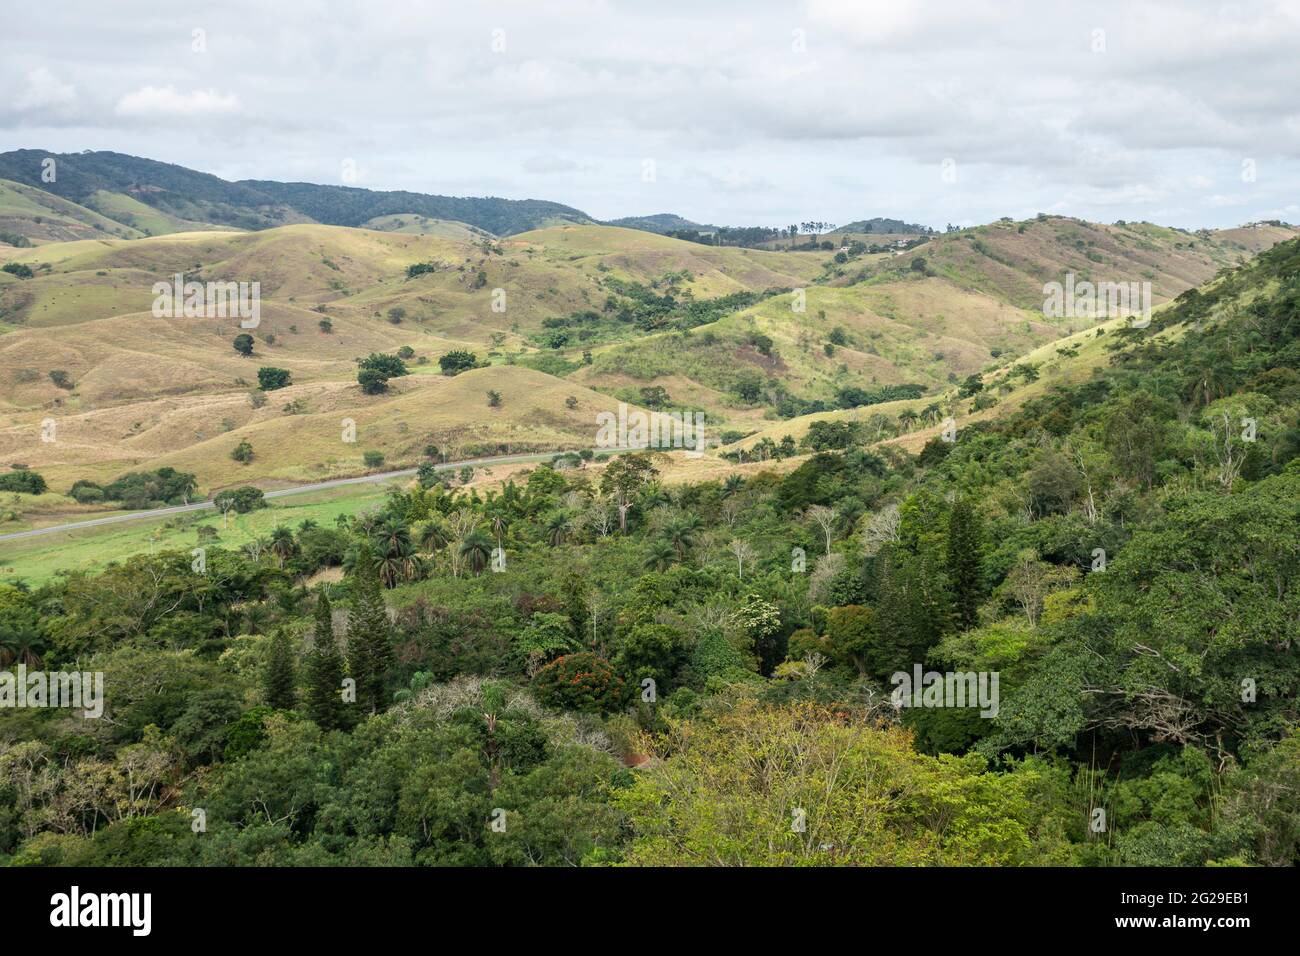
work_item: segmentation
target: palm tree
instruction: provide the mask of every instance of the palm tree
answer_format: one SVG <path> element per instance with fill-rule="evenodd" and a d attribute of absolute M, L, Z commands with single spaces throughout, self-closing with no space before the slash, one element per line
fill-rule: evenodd
<path fill-rule="evenodd" d="M 386 588 L 392 588 L 401 580 L 410 580 L 415 574 L 414 550 L 408 525 L 400 519 L 391 517 L 379 523 L 371 533 L 379 577 Z"/>
<path fill-rule="evenodd" d="M 492 550 L 492 542 L 483 532 L 476 529 L 472 532 L 461 542 L 459 551 L 462 557 L 466 559 L 470 568 L 475 575 L 480 575 L 487 566 Z"/>
<path fill-rule="evenodd" d="M 376 553 L 380 555 L 398 553 L 405 549 L 409 549 L 411 543 L 409 526 L 401 518 L 390 517 L 380 522 L 371 529 L 370 534 Z"/>
<path fill-rule="evenodd" d="M 744 486 L 744 479 L 741 475 L 732 474 L 727 477 L 722 486 L 722 494 L 723 498 L 732 496 L 742 490 Z"/>
<path fill-rule="evenodd" d="M 651 543 L 649 552 L 644 563 L 647 569 L 663 571 L 677 559 L 677 552 L 669 541 L 664 538 Z"/>
<path fill-rule="evenodd" d="M 546 533 L 548 542 L 555 547 L 562 546 L 570 530 L 571 524 L 570 516 L 565 511 L 555 511 L 546 522 Z"/>
<path fill-rule="evenodd" d="M 283 568 L 285 560 L 295 554 L 298 549 L 291 529 L 284 525 L 277 525 L 270 534 L 269 550 L 276 555 L 279 566 Z"/>
<path fill-rule="evenodd" d="M 659 505 L 669 502 L 669 496 L 660 481 L 656 479 L 651 479 L 643 484 L 639 496 L 639 503 L 644 510 L 648 511 Z"/>
<path fill-rule="evenodd" d="M 376 556 L 376 570 L 383 586 L 390 589 L 396 586 L 399 581 L 410 578 L 413 574 L 414 564 L 414 555 L 409 549 L 404 553 L 400 551 L 392 551 Z"/>
<path fill-rule="evenodd" d="M 11 625 L 0 630 L 0 666 L 6 667 L 12 664 L 21 664 L 31 669 L 41 668 L 42 664 L 41 649 L 43 649 L 41 636 L 34 620 L 29 623 L 15 618 L 6 623 Z"/>
<path fill-rule="evenodd" d="M 489 517 L 492 533 L 496 536 L 498 548 L 503 548 L 503 537 L 509 526 L 510 522 L 509 516 L 499 507 L 494 507 L 493 502 L 489 499 L 485 512 Z"/>
<path fill-rule="evenodd" d="M 447 546 L 450 541 L 450 534 L 445 522 L 435 517 L 419 527 L 416 533 L 416 542 L 421 549 L 427 553 L 433 553 Z"/>
<path fill-rule="evenodd" d="M 684 560 L 686 551 L 691 547 L 701 527 L 701 522 L 698 516 L 691 514 L 682 514 L 673 518 L 664 526 L 663 531 L 665 538 L 675 550 L 678 560 Z"/>

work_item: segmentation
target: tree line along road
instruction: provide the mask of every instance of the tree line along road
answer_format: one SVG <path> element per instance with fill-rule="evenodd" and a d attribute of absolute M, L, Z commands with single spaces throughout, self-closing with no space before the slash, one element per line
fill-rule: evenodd
<path fill-rule="evenodd" d="M 91 519 L 0 535 L 0 542 L 106 525 L 147 519 L 214 508 L 213 500 Z M 419 469 L 411 468 L 377 474 L 329 480 L 266 492 L 265 498 L 277 498 L 350 485 L 380 482 L 415 475 Z M 435 465 L 438 471 L 510 463 L 547 460 L 565 451 L 558 451 L 475 458 Z M 618 453 L 624 449 L 592 449 L 596 453 L 607 454 Z"/>

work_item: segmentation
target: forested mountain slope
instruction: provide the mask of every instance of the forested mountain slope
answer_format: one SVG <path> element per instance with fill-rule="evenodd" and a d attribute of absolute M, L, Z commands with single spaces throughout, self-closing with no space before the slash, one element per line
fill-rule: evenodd
<path fill-rule="evenodd" d="M 231 182 L 177 165 L 106 151 L 59 154 L 31 148 L 0 153 L 0 178 L 28 185 L 89 207 L 125 226 L 152 236 L 201 226 L 258 230 L 303 221 L 356 227 L 373 218 L 394 214 L 408 214 L 463 222 L 503 236 L 560 221 L 590 222 L 583 212 L 561 204 L 539 200 L 511 200 L 492 197 L 461 198 L 402 191 L 377 191 L 356 187 L 254 180 Z M 55 163 L 52 181 L 45 173 L 49 159 Z"/>

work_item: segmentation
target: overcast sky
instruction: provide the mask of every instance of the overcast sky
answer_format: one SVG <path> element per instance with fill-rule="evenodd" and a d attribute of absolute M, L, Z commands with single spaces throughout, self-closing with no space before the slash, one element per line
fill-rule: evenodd
<path fill-rule="evenodd" d="M 357 186 L 448 194 L 551 199 L 602 218 L 672 211 L 698 221 L 736 225 L 897 217 L 938 227 L 1053 212 L 1096 220 L 1141 219 L 1185 227 L 1228 226 L 1259 218 L 1300 218 L 1300 0 L 1243 3 L 969 0 L 953 3 L 863 0 L 570 2 L 566 0 L 428 3 L 261 0 L 220 3 L 62 0 L 13 10 L 0 34 L 0 148 L 107 149 L 173 162 L 221 176 L 336 183 L 353 167 Z"/>

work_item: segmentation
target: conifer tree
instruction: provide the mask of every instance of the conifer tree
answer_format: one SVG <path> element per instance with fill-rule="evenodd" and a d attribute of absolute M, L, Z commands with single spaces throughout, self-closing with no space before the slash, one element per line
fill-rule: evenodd
<path fill-rule="evenodd" d="M 882 553 L 884 559 L 880 566 L 875 625 L 871 630 L 871 647 L 867 655 L 868 672 L 887 675 L 895 671 L 908 671 L 916 663 L 923 663 L 930 648 L 937 644 L 952 622 L 951 597 L 941 568 L 937 573 L 921 559 L 898 546 L 891 546 Z"/>
<path fill-rule="evenodd" d="M 591 613 L 583 591 L 584 585 L 583 579 L 576 573 L 570 573 L 565 579 L 564 594 L 567 614 L 570 622 L 572 636 L 585 646 L 591 638 L 590 627 Z"/>
<path fill-rule="evenodd" d="M 389 621 L 373 557 L 368 547 L 362 547 L 356 561 L 352 603 L 348 615 L 348 658 L 350 674 L 356 682 L 357 701 L 373 713 L 378 712 L 385 703 L 385 679 L 394 659 Z"/>
<path fill-rule="evenodd" d="M 953 505 L 949 517 L 946 558 L 948 576 L 953 595 L 955 619 L 960 630 L 965 630 L 978 625 L 978 609 L 983 596 L 984 581 L 982 528 L 979 516 L 966 499 L 958 499 Z"/>
<path fill-rule="evenodd" d="M 276 632 L 271 641 L 270 653 L 266 667 L 264 679 L 264 697 L 267 705 L 275 709 L 291 709 L 296 702 L 295 685 L 295 672 L 293 651 L 287 635 L 283 630 Z"/>
<path fill-rule="evenodd" d="M 345 729 L 348 723 L 348 709 L 341 696 L 344 662 L 334 637 L 332 625 L 332 610 L 327 596 L 322 593 L 316 605 L 313 649 L 308 660 L 306 708 L 310 718 L 322 729 Z"/>

